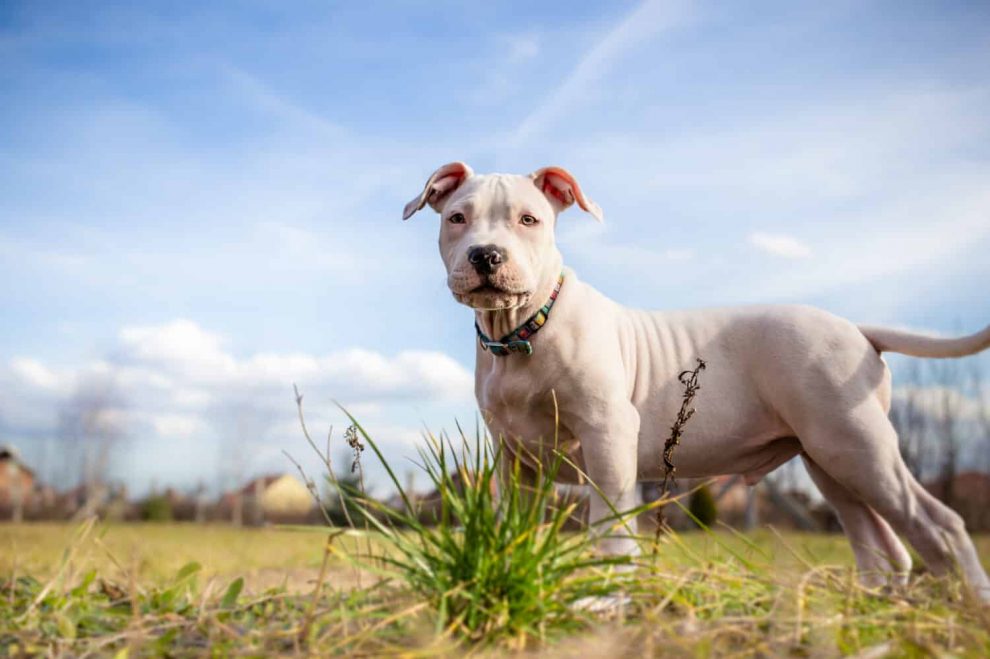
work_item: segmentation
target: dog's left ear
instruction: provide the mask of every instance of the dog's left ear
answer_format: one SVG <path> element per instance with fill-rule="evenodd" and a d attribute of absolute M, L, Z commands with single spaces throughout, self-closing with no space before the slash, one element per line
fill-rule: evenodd
<path fill-rule="evenodd" d="M 585 197 L 576 179 L 565 169 L 558 167 L 545 167 L 533 172 L 530 176 L 537 188 L 545 194 L 558 213 L 569 207 L 576 201 L 581 208 L 592 215 L 599 222 L 603 221 L 603 214 L 601 208 L 593 201 Z"/>

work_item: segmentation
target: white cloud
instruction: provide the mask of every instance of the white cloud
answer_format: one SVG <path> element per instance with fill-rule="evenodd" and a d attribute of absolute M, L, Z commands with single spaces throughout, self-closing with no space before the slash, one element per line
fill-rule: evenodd
<path fill-rule="evenodd" d="M 788 235 L 759 232 L 752 232 L 747 238 L 747 242 L 758 249 L 772 255 L 790 259 L 804 259 L 812 256 L 812 249 L 796 238 Z"/>
<path fill-rule="evenodd" d="M 338 400 L 380 432 L 381 445 L 407 453 L 418 432 L 382 416 L 384 405 L 471 405 L 474 378 L 462 365 L 444 353 L 428 351 L 404 351 L 391 355 L 355 347 L 320 355 L 301 353 L 261 353 L 240 358 L 227 350 L 225 338 L 183 318 L 157 326 L 132 326 L 121 328 L 111 359 L 91 361 L 72 368 L 54 369 L 35 359 L 19 357 L 0 367 L 0 431 L 12 438 L 57 439 L 60 435 L 60 419 L 74 410 L 93 409 L 129 437 L 153 444 L 158 452 L 166 446 L 212 445 L 219 438 L 224 451 L 239 450 L 245 464 L 265 460 L 281 469 L 286 467 L 279 459 L 283 441 L 290 440 L 289 448 L 300 448 L 294 440 L 300 438 L 291 387 L 296 383 L 306 397 L 314 430 L 343 419 L 330 402 Z M 153 472 L 164 464 L 141 464 L 138 468 Z M 203 464 L 171 466 L 186 471 L 191 467 L 202 470 Z M 90 403 L 104 401 L 105 405 L 99 410 Z"/>
<path fill-rule="evenodd" d="M 191 321 L 180 319 L 161 326 L 140 326 L 124 327 L 119 334 L 123 360 L 142 363 L 165 372 L 180 373 L 196 379 L 214 379 L 227 377 L 237 368 L 234 358 L 222 351 L 220 337 L 204 330 Z"/>
<path fill-rule="evenodd" d="M 336 398 L 362 404 L 384 400 L 405 399 L 454 401 L 470 399 L 474 381 L 468 371 L 450 356 L 439 352 L 407 350 L 391 356 L 367 349 L 352 348 L 321 355 L 301 353 L 260 353 L 240 359 L 224 350 L 223 338 L 186 319 L 180 319 L 160 326 L 124 327 L 120 333 L 120 349 L 117 353 L 117 366 L 125 382 L 171 393 L 176 403 L 183 402 L 191 406 L 222 398 L 222 392 L 288 392 L 293 383 L 326 391 Z"/>
<path fill-rule="evenodd" d="M 193 405 L 217 398 L 218 390 L 288 390 L 293 383 L 325 389 L 340 399 L 352 398 L 355 403 L 393 399 L 461 400 L 470 396 L 474 382 L 467 370 L 448 355 L 434 351 L 407 350 L 391 356 L 367 349 L 351 348 L 320 356 L 301 353 L 259 353 L 240 360 L 224 350 L 222 337 L 205 330 L 191 320 L 179 319 L 163 325 L 126 327 L 119 332 L 119 349 L 115 352 L 116 368 L 127 385 L 172 392 L 175 400 L 181 399 Z M 40 363 L 20 359 L 20 369 L 35 378 L 51 378 Z"/>
<path fill-rule="evenodd" d="M 187 414 L 162 414 L 150 416 L 150 420 L 157 434 L 162 437 L 187 439 L 201 433 L 206 429 L 201 419 L 196 416 Z"/>
<path fill-rule="evenodd" d="M 63 376 L 34 359 L 24 358 L 13 358 L 10 363 L 10 369 L 12 373 L 30 387 L 56 392 L 65 393 L 65 382 Z"/>

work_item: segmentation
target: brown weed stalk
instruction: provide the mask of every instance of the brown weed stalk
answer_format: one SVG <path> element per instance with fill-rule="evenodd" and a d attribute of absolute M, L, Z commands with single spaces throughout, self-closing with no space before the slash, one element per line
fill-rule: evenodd
<path fill-rule="evenodd" d="M 684 428 L 697 410 L 691 406 L 697 393 L 700 389 L 699 376 L 700 372 L 706 368 L 706 362 L 698 357 L 696 369 L 683 371 L 678 375 L 678 379 L 684 387 L 681 406 L 675 421 L 671 428 L 671 432 L 665 443 L 662 456 L 664 471 L 664 476 L 661 492 L 661 500 L 668 497 L 671 484 L 676 485 L 676 468 L 673 461 L 673 454 L 675 449 L 680 443 Z M 664 515 L 664 506 L 658 506 L 656 510 L 656 520 L 657 526 L 654 541 L 654 552 L 662 530 L 667 526 Z"/>

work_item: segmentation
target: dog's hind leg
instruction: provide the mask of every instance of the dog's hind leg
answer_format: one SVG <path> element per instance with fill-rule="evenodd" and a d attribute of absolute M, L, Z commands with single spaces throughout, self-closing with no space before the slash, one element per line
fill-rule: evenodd
<path fill-rule="evenodd" d="M 829 504 L 834 508 L 854 552 L 861 582 L 868 587 L 878 587 L 890 583 L 901 585 L 905 584 L 911 569 L 912 561 L 909 552 L 885 520 L 847 489 L 836 481 L 804 454 L 803 459 L 809 475 Z"/>
<path fill-rule="evenodd" d="M 984 600 L 990 601 L 990 581 L 980 563 L 978 555 L 960 516 L 926 492 L 910 473 L 899 453 L 896 433 L 879 402 L 865 401 L 844 414 L 823 416 L 805 424 L 797 430 L 805 453 L 829 476 L 888 521 L 892 527 L 906 538 L 922 557 L 930 570 L 937 575 L 958 571 L 968 584 Z"/>

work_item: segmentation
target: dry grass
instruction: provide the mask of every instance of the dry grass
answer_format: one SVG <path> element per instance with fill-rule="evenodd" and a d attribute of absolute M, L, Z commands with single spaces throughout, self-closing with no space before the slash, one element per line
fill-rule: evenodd
<path fill-rule="evenodd" d="M 147 524 L 102 525 L 97 539 L 85 551 L 86 562 L 104 575 L 116 569 L 111 555 L 129 570 L 136 570 L 136 577 L 143 583 L 160 585 L 170 580 L 183 565 L 196 561 L 202 566 L 201 575 L 205 577 L 231 578 L 244 575 L 250 583 L 252 575 L 285 574 L 316 574 L 320 565 L 323 542 L 323 536 L 305 533 L 294 533 L 268 528 L 238 528 L 220 525 L 164 524 Z M 75 527 L 58 522 L 17 525 L 0 525 L 0 574 L 9 575 L 16 567 L 21 574 L 30 574 L 43 581 L 52 578 L 66 546 L 70 543 Z"/>
<path fill-rule="evenodd" d="M 990 652 L 990 625 L 985 611 L 968 600 L 956 584 L 919 579 L 906 593 L 876 594 L 862 590 L 853 579 L 851 554 L 842 536 L 787 534 L 780 537 L 765 529 L 741 539 L 728 532 L 665 535 L 655 564 L 639 573 L 627 588 L 633 602 L 618 614 L 587 614 L 580 619 L 582 631 L 565 635 L 549 633 L 545 645 L 523 637 L 491 645 L 467 644 L 435 628 L 430 608 L 401 584 L 364 582 L 358 589 L 353 566 L 331 559 L 318 601 L 312 597 L 323 554 L 324 535 L 277 530 L 178 525 L 96 526 L 83 537 L 72 538 L 76 530 L 62 525 L 0 525 L 0 652 L 45 651 L 57 654 L 112 654 L 128 647 L 133 653 L 199 655 L 211 647 L 220 654 L 390 653 L 418 648 L 426 654 L 532 652 L 562 656 L 694 656 L 711 654 L 832 656 L 865 653 L 880 657 L 942 653 L 983 657 Z M 977 539 L 981 555 L 990 558 L 990 537 Z M 231 598 L 231 584 L 244 576 L 244 590 Z"/>

